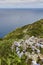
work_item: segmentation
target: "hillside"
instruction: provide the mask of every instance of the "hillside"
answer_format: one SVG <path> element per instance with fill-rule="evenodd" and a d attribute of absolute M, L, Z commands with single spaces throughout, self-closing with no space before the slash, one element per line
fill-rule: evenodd
<path fill-rule="evenodd" d="M 32 36 L 43 37 L 43 19 L 39 20 L 31 24 L 26 25 L 20 28 L 15 29 L 15 30 L 4 37 L 4 39 L 16 39 L 14 40 L 18 39 L 22 39 L 25 38 L 26 35 Z"/>
<path fill-rule="evenodd" d="M 40 20 L 35 22 L 31 24 L 26 25 L 20 28 L 18 28 L 8 34 L 3 38 L 1 39 L 0 37 L 0 65 L 39 65 L 43 65 L 43 37 L 42 39 L 43 35 L 43 19 Z M 42 41 L 40 44 L 39 40 L 40 41 L 39 39 L 41 39 L 38 37 L 41 37 Z M 30 38 L 30 36 L 31 36 L 31 37 Z M 35 63 L 36 64 L 34 64 L 34 63 Z"/>

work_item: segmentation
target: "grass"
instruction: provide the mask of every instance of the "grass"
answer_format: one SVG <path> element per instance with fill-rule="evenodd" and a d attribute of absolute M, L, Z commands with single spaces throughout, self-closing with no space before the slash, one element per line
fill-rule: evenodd
<path fill-rule="evenodd" d="M 30 59 L 27 64 L 26 63 L 24 59 L 26 57 L 23 57 L 23 60 L 19 58 L 14 49 L 14 52 L 11 51 L 11 46 L 13 43 L 13 42 L 18 40 L 23 39 L 28 35 L 29 36 L 33 36 L 42 37 L 43 39 L 43 19 L 40 20 L 34 23 L 26 25 L 20 28 L 18 28 L 15 30 L 6 35 L 4 38 L 0 38 L 0 65 L 26 65 L 30 65 L 31 61 Z M 30 48 L 26 49 L 30 52 L 32 51 Z M 41 49 L 41 53 L 43 54 L 43 49 Z M 26 30 L 27 28 L 27 30 L 25 33 L 22 31 Z M 22 47 L 21 50 L 22 52 Z"/>

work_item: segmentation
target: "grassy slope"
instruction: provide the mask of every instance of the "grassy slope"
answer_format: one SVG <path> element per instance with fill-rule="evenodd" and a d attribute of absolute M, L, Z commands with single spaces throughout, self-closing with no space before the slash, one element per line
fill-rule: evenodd
<path fill-rule="evenodd" d="M 33 36 L 43 37 L 43 19 L 42 19 L 40 20 L 39 20 L 34 23 L 26 25 L 20 28 L 18 28 L 4 37 L 4 39 L 16 39 L 14 40 L 18 39 L 21 39 L 25 37 L 27 35 L 31 36 L 35 35 Z M 24 32 L 25 31 L 27 32 Z"/>
<path fill-rule="evenodd" d="M 12 45 L 13 41 L 17 39 L 21 39 L 21 38 L 24 38 L 27 35 L 31 36 L 34 35 L 34 36 L 40 36 L 40 37 L 43 37 L 43 20 L 42 19 L 34 23 L 27 25 L 24 26 L 15 30 L 4 37 L 4 39 L 0 39 L 0 59 L 2 63 L 1 65 L 10 65 L 11 62 L 11 65 L 29 65 L 29 64 L 31 65 L 29 61 L 27 64 L 25 63 L 25 56 L 21 59 L 18 58 L 17 54 L 15 53 L 15 49 L 14 52 L 12 53 L 12 51 L 11 51 L 11 45 Z M 24 32 L 24 31 L 26 31 Z M 12 61 L 10 62 L 10 61 Z M 23 59 L 23 60 L 22 60 Z M 14 61 L 14 62 L 13 62 Z M 28 64 L 29 63 L 29 64 Z"/>

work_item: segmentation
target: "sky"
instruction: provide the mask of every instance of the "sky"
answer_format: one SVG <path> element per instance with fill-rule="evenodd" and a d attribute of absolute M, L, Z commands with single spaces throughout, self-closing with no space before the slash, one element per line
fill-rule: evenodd
<path fill-rule="evenodd" d="M 43 8 L 43 0 L 0 0 L 0 8 Z"/>

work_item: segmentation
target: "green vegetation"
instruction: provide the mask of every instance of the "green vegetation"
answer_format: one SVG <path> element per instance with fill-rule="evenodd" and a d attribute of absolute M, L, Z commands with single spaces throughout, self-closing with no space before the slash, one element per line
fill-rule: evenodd
<path fill-rule="evenodd" d="M 31 53 L 32 53 L 32 49 L 28 47 L 26 51 L 27 51 Z"/>
<path fill-rule="evenodd" d="M 40 63 L 40 65 L 43 65 L 43 63 L 39 57 L 38 58 L 37 63 Z"/>
<path fill-rule="evenodd" d="M 43 56 L 43 48 L 40 47 L 40 52 Z"/>
<path fill-rule="evenodd" d="M 11 51 L 11 46 L 14 41 L 20 39 L 24 39 L 26 35 L 32 36 L 35 35 L 33 36 L 43 37 L 43 19 L 40 20 L 34 23 L 27 25 L 24 26 L 20 28 L 18 28 L 4 37 L 2 40 L 0 37 L 0 65 L 26 65 L 31 65 L 31 60 L 32 59 L 28 60 L 27 64 L 26 64 L 25 59 L 27 57 L 24 56 L 20 59 L 16 53 L 14 49 L 14 52 Z M 27 50 L 31 52 L 31 49 L 28 50 L 27 48 Z M 27 30 L 26 31 L 26 32 L 23 31 Z M 22 52 L 22 47 L 21 50 Z M 42 51 L 41 52 L 42 54 Z"/>
<path fill-rule="evenodd" d="M 4 37 L 4 39 L 8 39 L 6 40 L 11 39 L 16 39 L 14 40 L 22 39 L 27 35 L 31 36 L 35 36 L 43 38 L 43 19 L 42 19 L 38 21 L 37 21 L 34 23 L 26 25 L 20 28 L 18 28 Z M 26 30 L 26 32 L 22 32 L 25 31 Z"/>

